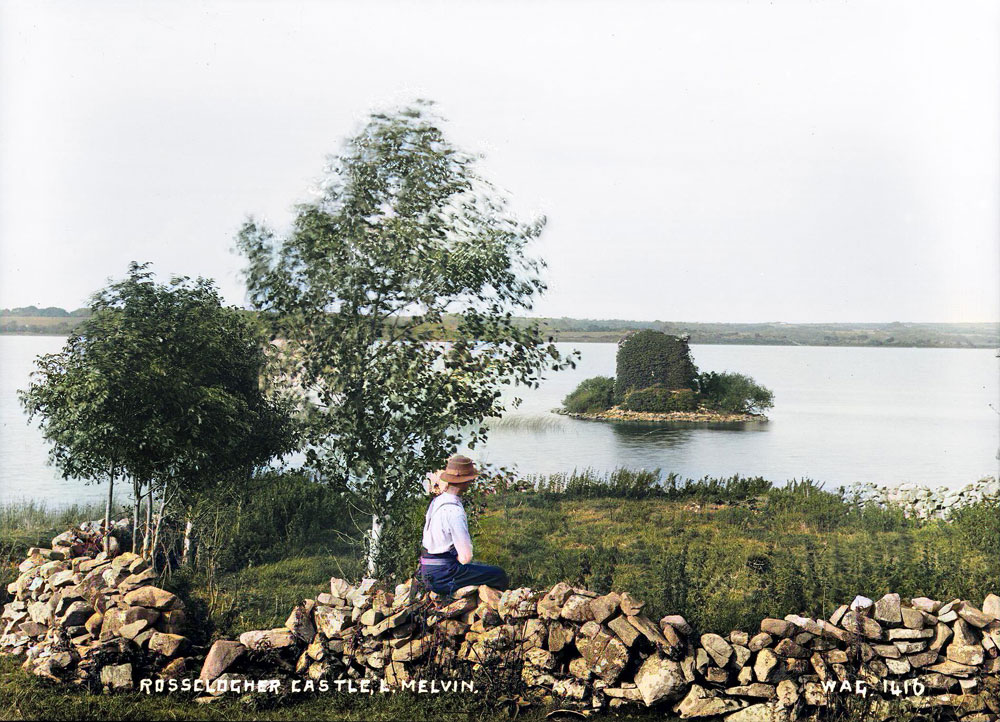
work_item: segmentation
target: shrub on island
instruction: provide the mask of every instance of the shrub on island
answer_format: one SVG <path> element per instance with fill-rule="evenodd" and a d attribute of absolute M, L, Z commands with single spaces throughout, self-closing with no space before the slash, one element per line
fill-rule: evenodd
<path fill-rule="evenodd" d="M 726 413 L 762 413 L 773 406 L 773 391 L 757 383 L 750 377 L 744 374 L 728 372 L 707 372 L 700 374 L 698 381 L 703 401 L 710 407 Z"/>
<path fill-rule="evenodd" d="M 626 410 L 635 412 L 660 413 L 695 411 L 699 406 L 697 393 L 689 389 L 672 390 L 659 386 L 655 386 L 628 392 L 621 406 Z"/>
<path fill-rule="evenodd" d="M 580 383 L 577 388 L 563 399 L 563 408 L 572 413 L 594 413 L 607 410 L 614 406 L 614 395 L 615 381 L 612 377 L 599 376 L 587 379 Z"/>

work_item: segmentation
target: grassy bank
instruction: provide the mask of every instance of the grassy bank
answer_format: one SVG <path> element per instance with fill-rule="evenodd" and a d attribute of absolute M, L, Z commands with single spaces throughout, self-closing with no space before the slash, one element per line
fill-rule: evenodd
<path fill-rule="evenodd" d="M 330 694 L 302 695 L 284 699 L 262 696 L 223 700 L 207 705 L 171 696 L 136 693 L 123 693 L 112 695 L 93 695 L 47 681 L 21 671 L 16 661 L 0 656 L 0 720 L 262 720 L 328 720 L 340 722 L 391 722 L 416 719 L 448 721 L 481 720 L 485 722 L 499 722 L 512 719 L 507 712 L 494 706 L 488 708 L 483 701 L 467 695 L 460 696 L 403 694 L 371 695 Z M 516 718 L 525 722 L 539 722 L 545 719 L 546 710 L 536 708 L 521 711 Z"/>
<path fill-rule="evenodd" d="M 800 613 L 827 617 L 837 605 L 860 593 L 875 598 L 890 590 L 909 596 L 982 599 L 1000 581 L 1000 514 L 996 502 L 984 502 L 955 513 L 949 521 L 907 520 L 899 510 L 864 507 L 807 481 L 776 488 L 764 479 L 740 477 L 686 481 L 652 472 L 620 471 L 605 476 L 587 472 L 521 480 L 522 491 L 480 487 L 468 500 L 477 558 L 506 566 L 514 584 L 541 587 L 563 580 L 599 591 L 629 591 L 648 602 L 649 617 L 681 612 L 702 632 L 753 629 L 762 617 Z M 353 525 L 344 519 L 345 499 L 333 491 L 292 476 L 275 476 L 254 490 L 255 505 L 240 503 L 225 510 L 225 531 L 210 565 L 204 560 L 197 571 L 175 571 L 161 583 L 186 597 L 194 636 L 200 642 L 282 624 L 293 604 L 324 589 L 331 575 L 357 578 L 362 570 Z M 504 719 L 503 713 L 470 700 L 393 697 L 361 700 L 347 695 L 218 703 L 205 707 L 174 698 L 123 695 L 103 697 L 68 691 L 23 674 L 14 662 L 3 660 L 0 669 L 0 719 L 393 719 Z M 100 515 L 97 509 L 82 507 L 53 511 L 36 504 L 0 507 L 4 585 L 16 576 L 16 566 L 29 546 L 42 544 L 71 524 Z M 413 568 L 424 503 L 416 503 L 403 526 L 408 540 L 397 564 L 400 575 Z M 542 710 L 535 710 L 519 719 L 541 719 Z"/>

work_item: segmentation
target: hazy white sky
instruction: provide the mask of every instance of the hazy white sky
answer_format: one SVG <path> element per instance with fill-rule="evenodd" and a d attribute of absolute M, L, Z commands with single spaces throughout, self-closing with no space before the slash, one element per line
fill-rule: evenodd
<path fill-rule="evenodd" d="M 243 303 L 240 258 L 231 252 L 234 231 L 251 212 L 280 227 L 320 174 L 324 161 L 370 112 L 424 97 L 436 100 L 455 143 L 487 154 L 482 173 L 509 191 L 519 212 L 547 214 L 550 223 L 534 250 L 548 261 L 549 292 L 536 309 L 540 315 L 700 321 L 970 321 L 1000 319 L 1000 4 L 993 2 L 835 1 L 513 2 L 57 2 L 0 0 L 0 308 L 32 304 L 76 308 L 110 276 L 121 277 L 130 260 L 151 260 L 159 273 L 213 276 L 230 302 Z"/>

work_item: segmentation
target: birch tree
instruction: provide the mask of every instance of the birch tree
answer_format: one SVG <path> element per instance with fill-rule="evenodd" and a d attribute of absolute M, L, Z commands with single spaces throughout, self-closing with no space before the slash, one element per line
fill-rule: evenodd
<path fill-rule="evenodd" d="M 527 245 L 543 231 L 544 218 L 522 223 L 509 212 L 506 198 L 476 173 L 475 158 L 448 143 L 426 102 L 388 114 L 375 114 L 329 163 L 316 200 L 298 206 L 290 229 L 281 235 L 251 218 L 236 239 L 247 260 L 246 277 L 250 301 L 272 325 L 272 333 L 285 344 L 285 377 L 295 381 L 307 408 L 306 461 L 319 478 L 353 492 L 361 516 L 370 520 L 366 541 L 369 574 L 378 573 L 386 560 L 378 542 L 384 526 L 393 522 L 392 509 L 409 495 L 421 491 L 421 479 L 463 443 L 473 446 L 485 438 L 484 418 L 498 416 L 518 400 L 505 401 L 501 392 L 505 385 L 536 386 L 545 370 L 557 370 L 568 364 L 537 324 L 516 321 L 515 313 L 527 312 L 546 287 L 541 277 L 543 262 L 527 254 Z"/>

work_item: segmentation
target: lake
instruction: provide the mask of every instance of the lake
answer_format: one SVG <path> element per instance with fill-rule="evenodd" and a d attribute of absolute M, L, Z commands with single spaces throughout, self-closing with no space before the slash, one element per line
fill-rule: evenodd
<path fill-rule="evenodd" d="M 720 427 L 673 427 L 615 424 L 569 419 L 549 412 L 585 377 L 615 374 L 615 344 L 558 344 L 565 351 L 578 347 L 583 355 L 576 369 L 552 374 L 537 390 L 520 390 L 524 404 L 492 429 L 488 444 L 471 452 L 478 461 L 516 467 L 523 473 L 548 473 L 588 468 L 604 471 L 623 466 L 675 472 L 683 477 L 760 475 L 777 482 L 808 477 L 830 487 L 854 482 L 915 483 L 956 487 L 997 472 L 998 416 L 989 405 L 999 405 L 998 361 L 993 350 L 694 345 L 691 351 L 699 370 L 745 372 L 775 392 L 775 404 L 766 423 Z M 62 479 L 46 462 L 47 449 L 38 428 L 28 426 L 15 392 L 26 385 L 35 355 L 59 350 L 63 337 L 0 335 L 0 500 L 37 499 L 53 505 L 102 499 L 102 488 Z"/>

